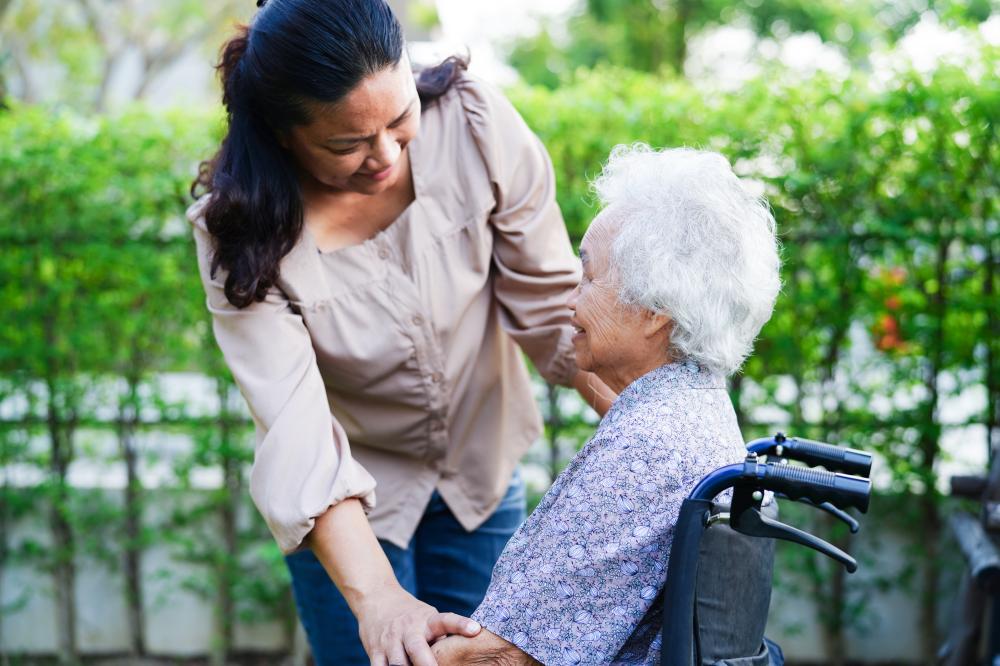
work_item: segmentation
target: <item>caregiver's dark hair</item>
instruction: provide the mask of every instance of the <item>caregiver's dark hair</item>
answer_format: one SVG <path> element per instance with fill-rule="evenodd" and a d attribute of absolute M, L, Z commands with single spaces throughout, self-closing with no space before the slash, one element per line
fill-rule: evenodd
<path fill-rule="evenodd" d="M 227 299 L 240 309 L 263 299 L 279 277 L 280 262 L 300 238 L 303 225 L 303 205 L 294 158 L 280 145 L 279 135 L 292 127 L 310 122 L 307 103 L 336 103 L 366 77 L 397 65 L 402 59 L 404 42 L 401 27 L 385 0 L 267 0 L 248 26 L 240 26 L 236 35 L 223 46 L 218 66 L 223 86 L 223 103 L 227 111 L 228 131 L 214 159 L 201 164 L 190 194 L 212 193 L 204 210 L 205 223 L 215 242 L 212 275 L 221 267 L 228 272 L 224 288 Z M 418 91 L 424 107 L 446 92 L 466 67 L 465 60 L 450 58 L 437 67 L 424 71 L 418 79 Z"/>

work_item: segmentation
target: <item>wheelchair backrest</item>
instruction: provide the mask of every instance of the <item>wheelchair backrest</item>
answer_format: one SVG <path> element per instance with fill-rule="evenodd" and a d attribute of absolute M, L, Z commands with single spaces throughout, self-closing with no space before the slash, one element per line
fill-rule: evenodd
<path fill-rule="evenodd" d="M 771 596 L 775 546 L 773 539 L 750 537 L 739 533 L 722 523 L 709 528 L 701 539 L 696 580 L 695 636 L 696 662 L 698 666 L 767 666 L 770 660 L 763 640 Z M 776 519 L 778 512 L 777 501 L 772 498 L 761 510 L 765 516 Z M 712 513 L 728 512 L 729 505 L 715 502 Z"/>

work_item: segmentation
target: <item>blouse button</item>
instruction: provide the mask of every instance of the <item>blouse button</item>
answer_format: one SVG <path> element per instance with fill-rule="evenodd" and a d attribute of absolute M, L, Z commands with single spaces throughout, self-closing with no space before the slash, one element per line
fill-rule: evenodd
<path fill-rule="evenodd" d="M 435 383 L 439 383 L 443 380 L 443 376 L 441 372 L 437 371 L 436 371 L 431 374 L 431 380 Z"/>
<path fill-rule="evenodd" d="M 384 248 L 383 248 L 378 251 L 378 255 L 380 259 L 385 260 L 389 258 L 390 254 L 388 249 Z"/>
<path fill-rule="evenodd" d="M 424 320 L 423 319 L 420 315 L 415 315 L 412 319 L 412 323 L 417 326 L 421 326 L 422 325 Z"/>

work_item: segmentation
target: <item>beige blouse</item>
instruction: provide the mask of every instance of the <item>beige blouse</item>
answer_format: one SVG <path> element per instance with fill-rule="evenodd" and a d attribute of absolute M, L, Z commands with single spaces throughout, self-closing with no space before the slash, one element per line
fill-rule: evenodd
<path fill-rule="evenodd" d="M 320 253 L 307 231 L 282 263 L 280 279 L 264 301 L 241 310 L 230 305 L 223 292 L 224 270 L 211 277 L 212 241 L 201 214 L 204 198 L 187 212 L 193 224 L 200 269 L 217 340 L 256 421 L 257 441 L 250 481 L 251 496 L 284 553 L 296 551 L 319 515 L 344 498 L 360 497 L 377 536 L 405 548 L 435 487 L 465 529 L 473 530 L 489 517 L 505 493 L 518 460 L 540 433 L 541 423 L 520 347 L 548 381 L 567 385 L 576 373 L 566 299 L 578 280 L 579 266 L 555 201 L 554 171 L 542 145 L 506 99 L 496 89 L 467 76 L 422 114 L 421 132 L 409 145 L 416 199 L 393 224 L 365 243 Z"/>

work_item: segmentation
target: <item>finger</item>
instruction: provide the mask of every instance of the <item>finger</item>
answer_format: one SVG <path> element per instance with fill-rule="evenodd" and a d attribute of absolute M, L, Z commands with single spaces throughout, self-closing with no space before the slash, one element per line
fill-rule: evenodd
<path fill-rule="evenodd" d="M 437 613 L 428 620 L 426 637 L 428 641 L 441 636 L 452 634 L 458 634 L 469 637 L 477 635 L 481 631 L 481 626 L 475 621 L 463 616 L 453 613 Z"/>
<path fill-rule="evenodd" d="M 381 652 L 373 652 L 370 656 L 370 666 L 387 666 L 387 660 L 385 654 Z"/>
<path fill-rule="evenodd" d="M 437 666 L 437 661 L 433 653 L 425 640 L 418 634 L 409 634 L 404 640 L 404 645 L 413 665 L 414 666 Z"/>
<path fill-rule="evenodd" d="M 410 666 L 410 662 L 406 654 L 406 650 L 397 637 L 394 641 L 392 646 L 387 650 L 388 666 Z"/>

